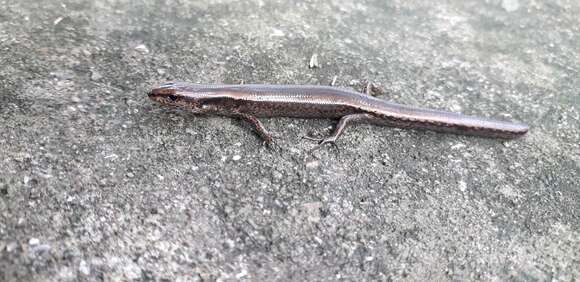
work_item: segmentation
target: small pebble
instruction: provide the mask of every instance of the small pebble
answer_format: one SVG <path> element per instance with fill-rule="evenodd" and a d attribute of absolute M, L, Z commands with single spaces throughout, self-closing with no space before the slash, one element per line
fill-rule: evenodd
<path fill-rule="evenodd" d="M 319 66 L 318 58 L 318 54 L 315 53 L 311 56 L 309 64 L 309 68 L 313 69 L 314 68 L 318 68 Z"/>
<path fill-rule="evenodd" d="M 237 161 L 241 159 L 241 156 L 239 155 L 234 155 L 232 158 L 232 160 Z"/>
<path fill-rule="evenodd" d="M 135 48 L 133 48 L 142 54 L 148 54 L 149 52 L 149 50 L 147 46 L 143 44 L 141 44 L 137 46 Z"/>
<path fill-rule="evenodd" d="M 40 240 L 36 238 L 30 238 L 28 244 L 32 246 L 37 245 L 40 243 Z"/>

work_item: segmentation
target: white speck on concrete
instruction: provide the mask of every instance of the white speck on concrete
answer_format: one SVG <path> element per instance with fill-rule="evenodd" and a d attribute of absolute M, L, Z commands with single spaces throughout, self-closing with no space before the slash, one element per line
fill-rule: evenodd
<path fill-rule="evenodd" d="M 461 180 L 460 182 L 459 180 L 459 189 L 463 192 L 465 192 L 467 188 L 467 186 L 466 182 Z"/>
<path fill-rule="evenodd" d="M 520 5 L 518 0 L 502 0 L 502 6 L 507 12 L 511 12 L 515 11 L 519 9 Z"/>
<path fill-rule="evenodd" d="M 513 187 L 509 185 L 506 185 L 499 189 L 499 192 L 505 196 L 507 198 L 512 200 L 516 200 L 520 198 L 521 198 L 521 196 L 519 192 Z"/>
<path fill-rule="evenodd" d="M 6 250 L 7 252 L 11 252 L 15 250 L 18 246 L 18 243 L 16 242 L 11 242 L 6 245 Z"/>
<path fill-rule="evenodd" d="M 272 32 L 270 35 L 272 37 L 281 37 L 285 36 L 285 33 L 281 30 L 274 28 L 273 27 Z"/>
<path fill-rule="evenodd" d="M 147 46 L 143 44 L 139 44 L 141 45 L 137 45 L 134 49 L 142 54 L 148 54 L 149 52 L 149 50 Z"/>
<path fill-rule="evenodd" d="M 111 159 L 114 160 L 118 158 L 118 155 L 114 154 L 110 154 L 112 155 L 108 155 L 103 158 L 107 159 Z"/>
<path fill-rule="evenodd" d="M 63 17 L 58 17 L 58 18 L 54 20 L 53 25 L 55 25 L 55 26 L 59 24 L 63 19 Z"/>
<path fill-rule="evenodd" d="M 245 275 L 246 277 L 248 273 L 247 270 L 243 269 L 241 269 L 243 270 L 239 273 L 235 275 L 236 279 L 240 279 L 245 277 Z"/>
<path fill-rule="evenodd" d="M 237 161 L 241 159 L 241 156 L 239 155 L 234 155 L 232 158 L 233 161 Z"/>
<path fill-rule="evenodd" d="M 122 270 L 125 276 L 129 279 L 137 279 L 141 277 L 141 270 L 137 264 L 133 263 L 126 263 Z"/>
<path fill-rule="evenodd" d="M 307 163 L 306 162 L 306 167 L 310 169 L 318 167 L 320 164 L 320 162 L 318 161 L 311 161 Z"/>
<path fill-rule="evenodd" d="M 455 150 L 462 149 L 466 147 L 466 145 L 462 143 L 458 143 L 453 145 L 452 144 L 451 149 Z"/>
<path fill-rule="evenodd" d="M 319 66 L 318 58 L 318 54 L 314 53 L 311 57 L 309 63 L 309 68 L 313 69 L 314 68 L 318 68 Z"/>
<path fill-rule="evenodd" d="M 319 244 L 322 244 L 324 241 L 318 237 L 316 236 L 314 236 L 314 240 Z"/>
<path fill-rule="evenodd" d="M 90 267 L 86 261 L 85 260 L 81 260 L 79 264 L 79 272 L 83 274 L 84 275 L 89 275 L 90 273 Z"/>
<path fill-rule="evenodd" d="M 36 238 L 30 238 L 28 244 L 32 246 L 37 245 L 40 243 L 40 240 Z"/>

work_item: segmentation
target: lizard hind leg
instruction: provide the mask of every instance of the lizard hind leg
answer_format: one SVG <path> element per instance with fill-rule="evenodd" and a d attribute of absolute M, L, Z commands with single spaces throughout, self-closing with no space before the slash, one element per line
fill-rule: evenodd
<path fill-rule="evenodd" d="M 374 121 L 378 118 L 370 114 L 363 113 L 359 114 L 352 114 L 344 116 L 341 118 L 331 134 L 331 135 L 325 138 L 314 138 L 309 136 L 305 136 L 304 139 L 315 141 L 319 144 L 312 150 L 315 150 L 322 146 L 326 144 L 330 144 L 334 146 L 338 149 L 338 147 L 336 143 L 337 139 L 341 136 L 344 130 L 349 123 L 358 122 L 370 121 Z"/>

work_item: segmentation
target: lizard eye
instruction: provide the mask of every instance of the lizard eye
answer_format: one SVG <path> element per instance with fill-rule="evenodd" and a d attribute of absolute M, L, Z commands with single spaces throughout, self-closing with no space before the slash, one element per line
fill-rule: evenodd
<path fill-rule="evenodd" d="M 177 100 L 177 96 L 173 95 L 169 95 L 168 98 L 172 101 L 176 101 Z"/>

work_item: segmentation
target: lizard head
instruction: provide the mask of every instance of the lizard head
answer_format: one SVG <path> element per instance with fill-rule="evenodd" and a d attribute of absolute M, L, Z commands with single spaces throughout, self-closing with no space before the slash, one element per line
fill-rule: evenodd
<path fill-rule="evenodd" d="M 166 105 L 186 109 L 197 114 L 211 113 L 216 111 L 216 109 L 213 105 L 212 101 L 214 100 L 211 89 L 205 88 L 199 85 L 177 82 L 168 82 L 152 89 L 152 90 L 148 92 L 148 97 L 152 100 L 163 105 Z"/>

